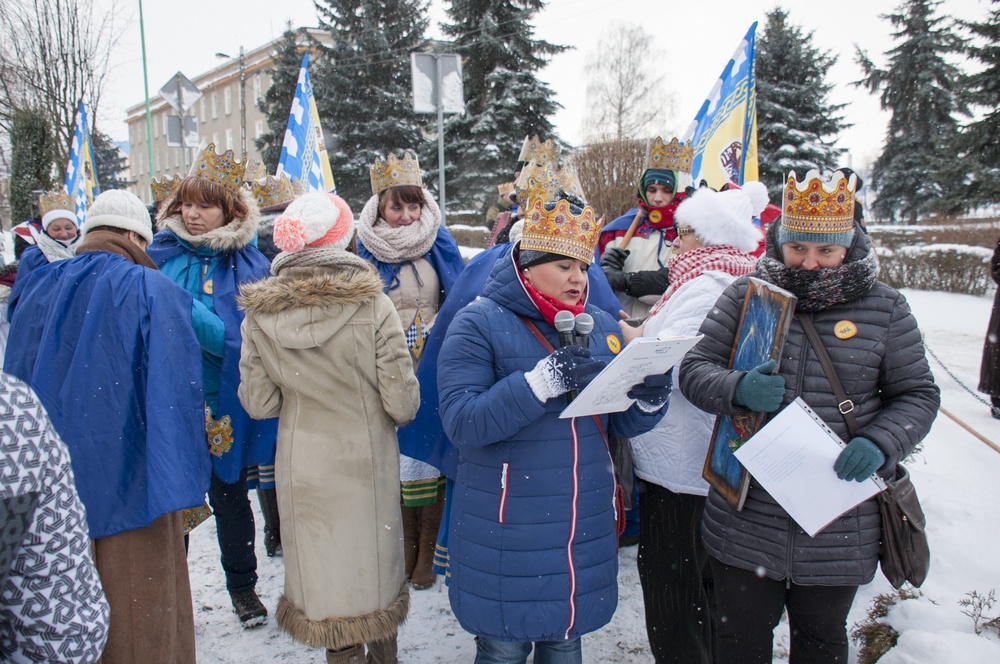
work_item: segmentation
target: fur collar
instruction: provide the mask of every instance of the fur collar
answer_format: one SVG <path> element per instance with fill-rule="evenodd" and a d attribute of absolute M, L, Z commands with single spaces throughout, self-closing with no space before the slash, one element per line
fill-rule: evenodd
<path fill-rule="evenodd" d="M 235 220 L 224 226 L 199 236 L 193 236 L 186 229 L 180 215 L 176 215 L 169 217 L 160 216 L 157 220 L 157 230 L 169 229 L 179 238 L 193 247 L 197 248 L 204 245 L 215 251 L 226 252 L 238 251 L 246 247 L 254 240 L 259 226 L 260 214 L 256 200 L 248 189 L 241 188 L 240 195 L 249 210 L 247 217 L 244 221 Z M 164 205 L 164 212 L 170 205 Z"/>
<path fill-rule="evenodd" d="M 278 276 L 243 286 L 238 301 L 247 312 L 257 315 L 277 314 L 299 308 L 341 305 L 359 305 L 372 300 L 382 293 L 383 285 L 378 273 L 368 264 L 345 252 L 347 260 L 317 267 L 285 267 Z M 351 258 L 364 264 L 355 263 Z"/>

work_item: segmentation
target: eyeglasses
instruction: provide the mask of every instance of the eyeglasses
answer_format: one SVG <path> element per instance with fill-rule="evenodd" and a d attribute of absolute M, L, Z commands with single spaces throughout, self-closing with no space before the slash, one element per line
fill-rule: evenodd
<path fill-rule="evenodd" d="M 683 237 L 693 233 L 693 228 L 685 226 L 681 226 L 676 228 L 676 233 L 678 237 Z"/>

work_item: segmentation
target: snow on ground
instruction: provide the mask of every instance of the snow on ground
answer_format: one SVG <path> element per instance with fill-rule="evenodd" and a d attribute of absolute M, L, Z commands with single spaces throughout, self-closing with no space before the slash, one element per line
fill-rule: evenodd
<path fill-rule="evenodd" d="M 1000 662 L 1000 637 L 994 634 L 975 635 L 972 620 L 963 614 L 957 602 L 972 590 L 984 594 L 1000 587 L 1000 567 L 994 557 L 1000 548 L 1000 527 L 995 510 L 1000 501 L 1000 456 L 941 413 L 920 452 L 909 465 L 927 517 L 932 556 L 931 572 L 918 600 L 899 603 L 887 619 L 901 634 L 898 645 L 879 661 L 884 664 L 947 662 L 951 664 L 980 664 Z M 324 652 L 298 645 L 277 629 L 272 619 L 266 626 L 250 631 L 241 630 L 232 612 L 219 563 L 213 523 L 211 519 L 193 532 L 189 560 L 194 597 L 198 656 L 202 662 L 324 662 Z M 905 291 L 930 348 L 960 380 L 974 390 L 977 384 L 981 349 L 993 299 L 933 292 Z M 475 650 L 473 638 L 458 625 L 451 612 L 445 586 L 440 582 L 430 590 L 412 592 L 411 614 L 399 634 L 400 660 L 403 664 L 473 661 Z M 635 562 L 635 547 L 619 552 L 619 606 L 612 622 L 602 630 L 584 637 L 584 662 L 652 663 L 646 640 L 642 602 Z M 941 389 L 945 408 L 991 440 L 1000 444 L 1000 422 L 991 418 L 988 409 L 960 387 L 932 357 L 931 364 Z M 272 613 L 282 588 L 282 558 L 268 559 L 258 538 L 260 595 Z M 863 619 L 873 596 L 891 591 L 888 583 L 878 574 L 873 582 L 861 589 L 848 621 L 851 625 Z M 783 623 L 776 631 L 776 662 L 787 661 L 787 626 Z M 1000 615 L 1000 605 L 986 613 L 989 617 Z M 856 662 L 856 649 L 852 647 L 851 663 Z"/>

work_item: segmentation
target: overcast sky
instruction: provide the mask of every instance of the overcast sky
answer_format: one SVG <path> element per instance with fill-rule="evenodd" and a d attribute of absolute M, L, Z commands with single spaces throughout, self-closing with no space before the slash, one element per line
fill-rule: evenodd
<path fill-rule="evenodd" d="M 746 0 L 551 0 L 534 21 L 535 37 L 575 48 L 554 57 L 540 76 L 554 88 L 557 100 L 564 107 L 554 118 L 557 131 L 568 142 L 577 143 L 583 139 L 582 126 L 586 110 L 586 62 L 604 27 L 613 22 L 637 22 L 656 37 L 661 55 L 650 59 L 649 68 L 663 75 L 674 102 L 673 125 L 679 134 L 687 127 L 739 42 L 754 20 L 763 28 L 767 11 L 780 4 L 788 10 L 790 21 L 814 33 L 814 45 L 840 57 L 826 79 L 835 86 L 830 100 L 847 104 L 846 115 L 855 126 L 841 134 L 840 146 L 849 150 L 853 166 L 860 171 L 877 157 L 883 141 L 887 116 L 879 110 L 878 99 L 849 84 L 861 77 L 854 56 L 854 44 L 867 51 L 877 64 L 885 64 L 884 52 L 893 45 L 889 22 L 879 17 L 900 5 L 894 0 L 841 0 L 835 3 Z M 241 45 L 249 49 L 280 36 L 288 19 L 297 27 L 317 25 L 312 0 L 145 0 L 143 5 L 149 88 L 151 97 L 178 69 L 191 78 L 223 63 L 214 54 L 219 51 L 236 55 Z M 144 100 L 137 0 L 118 0 L 120 10 L 133 19 L 118 48 L 114 69 L 98 125 L 117 140 L 126 140 L 125 109 Z M 989 0 L 944 0 L 940 10 L 960 19 L 982 20 L 989 12 Z M 443 0 L 432 0 L 430 37 L 442 36 L 438 22 L 445 19 Z"/>

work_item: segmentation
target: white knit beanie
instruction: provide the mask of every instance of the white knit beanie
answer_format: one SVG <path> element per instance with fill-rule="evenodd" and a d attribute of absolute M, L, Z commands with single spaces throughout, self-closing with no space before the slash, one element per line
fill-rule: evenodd
<path fill-rule="evenodd" d="M 72 211 L 64 209 L 55 209 L 49 211 L 43 215 L 41 221 L 43 228 L 46 232 L 53 221 L 61 219 L 71 220 L 75 225 L 79 224 L 76 214 Z"/>
<path fill-rule="evenodd" d="M 83 234 L 97 227 L 106 226 L 132 231 L 144 238 L 147 244 L 152 243 L 153 238 L 151 218 L 146 207 L 138 197 L 131 193 L 124 190 L 108 190 L 98 195 L 89 209 L 87 213 L 86 221 L 82 229 Z"/>
<path fill-rule="evenodd" d="M 753 218 L 759 216 L 768 203 L 767 187 L 760 182 L 750 181 L 738 189 L 734 188 L 718 192 L 704 186 L 680 203 L 675 214 L 676 225 L 690 227 L 703 245 L 710 246 L 728 245 L 744 252 L 750 252 L 757 248 L 763 236 L 761 228 L 754 224 Z"/>
<path fill-rule="evenodd" d="M 295 199 L 274 222 L 272 236 L 274 243 L 282 250 L 288 252 L 296 252 L 306 248 L 316 248 L 323 247 L 341 250 L 346 248 L 353 236 L 354 222 L 353 215 L 346 202 L 340 197 L 330 193 L 315 192 L 302 195 Z"/>

